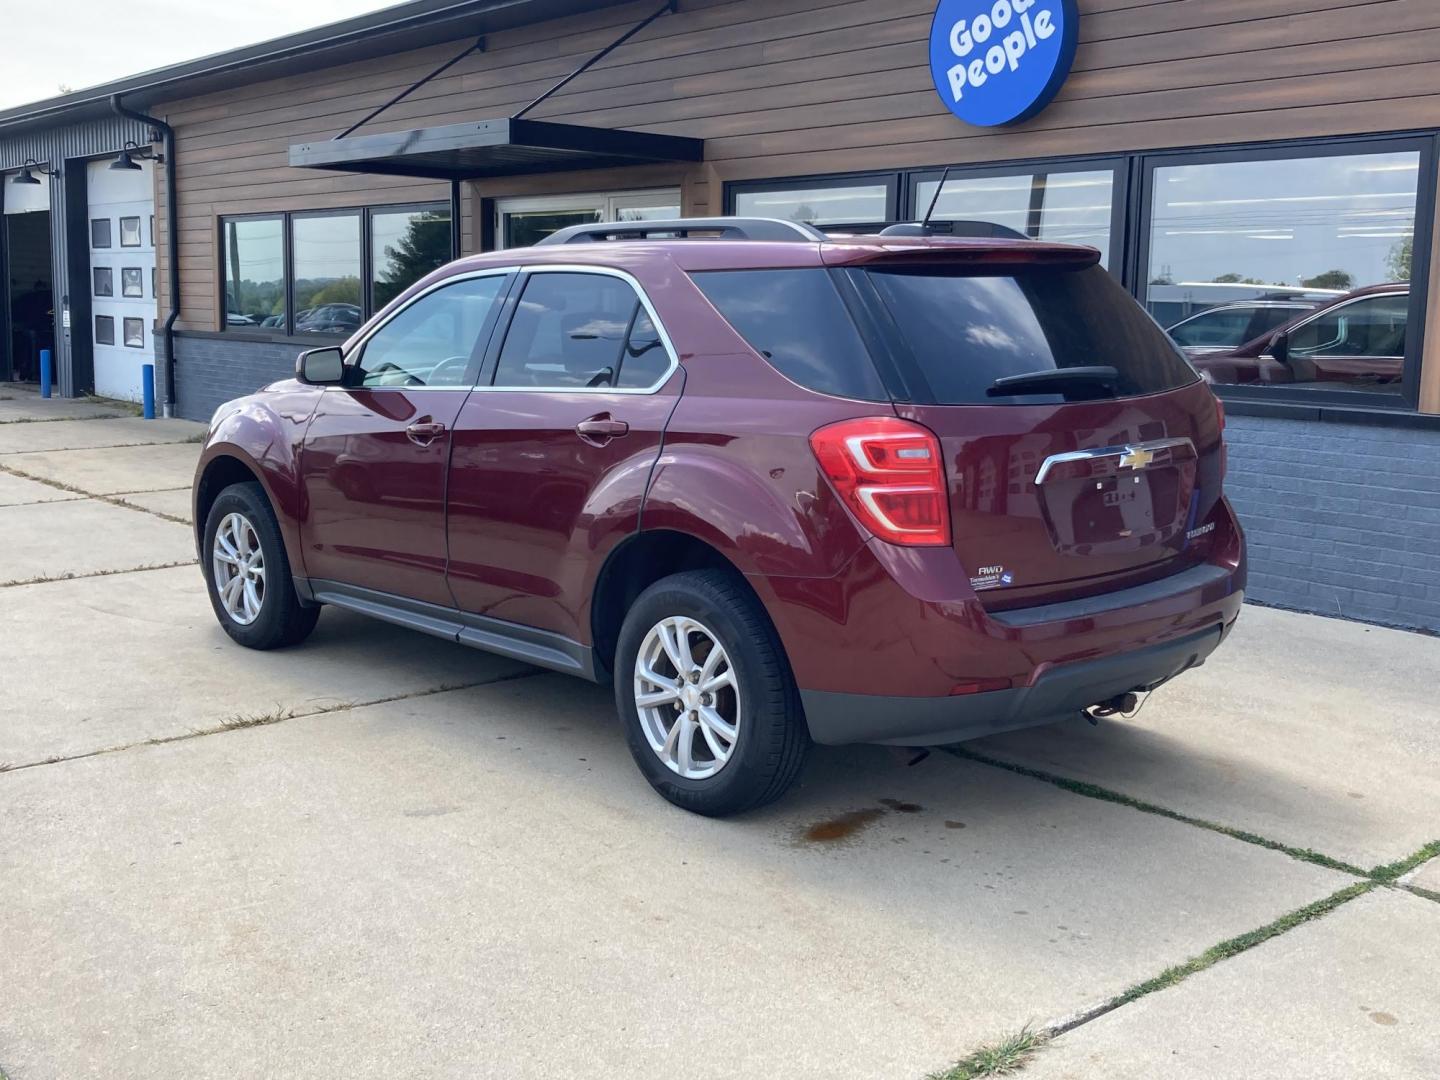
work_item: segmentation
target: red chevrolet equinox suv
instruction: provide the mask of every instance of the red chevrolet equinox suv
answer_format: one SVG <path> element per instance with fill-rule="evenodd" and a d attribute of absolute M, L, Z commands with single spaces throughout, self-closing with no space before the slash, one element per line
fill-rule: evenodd
<path fill-rule="evenodd" d="M 631 752 L 648 781 L 670 802 L 705 815 L 733 814 L 775 799 L 795 780 L 810 742 L 933 746 L 1123 706 L 1208 658 L 1238 618 L 1245 580 L 1243 535 L 1224 497 L 1223 411 L 1207 385 L 1088 248 L 995 238 L 940 238 L 909 225 L 896 235 L 832 237 L 790 222 L 722 218 L 575 227 L 532 247 L 462 258 L 414 285 L 343 344 L 302 354 L 295 375 L 216 411 L 193 486 L 197 543 L 216 616 L 234 641 L 257 650 L 297 644 L 329 604 L 590 680 L 611 683 Z"/>

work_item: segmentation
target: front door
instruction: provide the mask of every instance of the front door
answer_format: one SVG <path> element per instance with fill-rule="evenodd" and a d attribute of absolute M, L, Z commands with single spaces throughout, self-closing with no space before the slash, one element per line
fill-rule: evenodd
<path fill-rule="evenodd" d="M 498 202 L 496 213 L 496 235 L 500 249 L 531 246 L 558 230 L 576 225 L 613 221 L 636 221 L 673 219 L 681 216 L 681 196 L 676 188 L 652 191 L 507 199 Z"/>
<path fill-rule="evenodd" d="M 587 642 L 585 585 L 596 560 L 620 537 L 638 529 L 641 500 L 682 382 L 674 351 L 653 312 L 631 279 L 614 271 L 536 270 L 515 285 L 520 297 L 491 373 L 467 400 L 456 423 L 449 488 L 450 584 L 461 610 L 556 633 L 574 641 Z"/>
<path fill-rule="evenodd" d="M 306 572 L 314 582 L 330 581 L 453 608 L 446 580 L 445 486 L 453 426 L 474 381 L 510 274 L 494 272 L 450 281 L 419 296 L 370 334 L 347 358 L 355 386 L 326 390 L 306 434 L 300 465 L 308 504 L 302 527 Z"/>

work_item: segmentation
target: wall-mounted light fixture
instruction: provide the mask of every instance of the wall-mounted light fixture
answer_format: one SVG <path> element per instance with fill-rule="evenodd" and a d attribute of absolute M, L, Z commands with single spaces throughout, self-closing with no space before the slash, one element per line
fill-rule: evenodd
<path fill-rule="evenodd" d="M 47 164 L 38 163 L 35 159 L 26 159 L 18 174 L 12 178 L 12 184 L 23 185 L 38 185 L 43 182 L 34 173 L 38 172 L 42 175 L 49 176 L 57 175 L 57 171 Z"/>
<path fill-rule="evenodd" d="M 149 145 L 142 148 L 136 142 L 127 140 L 122 150 L 109 166 L 109 170 L 128 171 L 141 171 L 141 167 L 136 160 L 147 160 L 164 161 Z"/>

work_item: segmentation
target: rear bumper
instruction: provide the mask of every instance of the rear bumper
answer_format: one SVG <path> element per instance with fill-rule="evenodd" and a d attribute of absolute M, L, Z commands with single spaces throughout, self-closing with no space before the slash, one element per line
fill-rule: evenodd
<path fill-rule="evenodd" d="M 812 738 L 823 744 L 878 743 L 905 746 L 941 745 L 1051 722 L 1131 691 L 1148 691 L 1205 662 L 1227 634 L 1232 624 L 1212 627 L 1174 641 L 1091 660 L 1053 666 L 1040 673 L 1028 687 L 963 696 L 933 698 L 885 696 L 801 690 L 801 694 Z"/>

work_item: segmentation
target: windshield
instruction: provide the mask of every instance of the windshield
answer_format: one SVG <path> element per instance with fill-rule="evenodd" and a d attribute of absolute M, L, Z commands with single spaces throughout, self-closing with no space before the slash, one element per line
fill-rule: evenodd
<path fill-rule="evenodd" d="M 986 393 L 1001 378 L 1065 369 L 1098 366 L 1113 367 L 1119 375 L 1114 387 L 1121 397 L 1151 394 L 1189 385 L 1199 378 L 1172 341 L 1108 272 L 1098 267 L 1082 269 L 1038 269 L 988 276 L 945 272 L 932 267 L 921 270 L 873 270 L 869 275 L 938 404 L 1031 404 L 1066 400 L 1056 393 L 994 398 Z"/>

